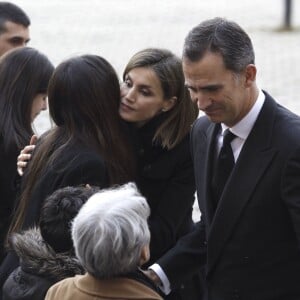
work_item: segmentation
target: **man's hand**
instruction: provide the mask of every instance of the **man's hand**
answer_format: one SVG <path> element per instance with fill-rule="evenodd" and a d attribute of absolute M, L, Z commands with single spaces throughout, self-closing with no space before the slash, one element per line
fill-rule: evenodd
<path fill-rule="evenodd" d="M 154 271 L 150 269 L 146 270 L 142 270 L 144 274 L 158 286 L 162 284 L 161 280 L 160 279 Z"/>

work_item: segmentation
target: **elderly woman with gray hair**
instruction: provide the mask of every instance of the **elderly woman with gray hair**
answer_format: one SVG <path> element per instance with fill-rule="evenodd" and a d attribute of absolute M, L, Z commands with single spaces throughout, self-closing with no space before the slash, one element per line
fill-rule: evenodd
<path fill-rule="evenodd" d="M 138 268 L 149 259 L 149 250 L 150 234 L 147 222 L 150 213 L 150 209 L 145 198 L 141 196 L 133 182 L 119 187 L 104 190 L 92 196 L 86 203 L 75 218 L 72 227 L 72 237 L 76 254 L 82 265 L 88 272 L 84 275 L 79 275 L 59 282 L 50 288 L 46 296 L 46 300 L 57 300 L 106 299 L 110 298 L 123 299 L 144 299 L 153 300 L 162 299 L 159 295 L 156 288 Z"/>

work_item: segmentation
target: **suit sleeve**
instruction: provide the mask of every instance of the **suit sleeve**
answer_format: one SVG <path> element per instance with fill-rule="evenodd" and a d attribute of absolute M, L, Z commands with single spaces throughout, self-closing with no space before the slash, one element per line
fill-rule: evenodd
<path fill-rule="evenodd" d="M 204 267 L 206 263 L 207 252 L 207 248 L 205 224 L 205 218 L 203 212 L 201 212 L 201 220 L 197 223 L 194 231 L 181 238 L 174 247 L 156 262 L 161 266 L 168 278 L 170 282 L 172 289 L 180 286 L 181 282 L 190 277 L 195 273 L 199 271 L 199 269 Z M 192 129 L 191 134 L 190 142 L 191 154 L 192 160 L 194 156 L 193 150 L 194 148 L 194 143 L 195 135 L 197 139 L 197 130 L 195 129 L 198 122 L 196 122 Z"/>
<path fill-rule="evenodd" d="M 170 282 L 172 289 L 179 287 L 182 282 L 186 279 L 190 278 L 194 273 L 198 272 L 200 268 L 204 267 L 206 263 L 206 249 L 205 228 L 201 220 L 196 226 L 195 230 L 187 235 L 181 238 L 174 247 L 163 256 L 157 262 L 163 270 L 168 278 Z"/>
<path fill-rule="evenodd" d="M 282 196 L 287 206 L 292 222 L 296 236 L 298 245 L 300 251 L 300 148 L 297 148 L 293 154 L 288 160 L 286 165 L 284 169 L 281 185 Z"/>

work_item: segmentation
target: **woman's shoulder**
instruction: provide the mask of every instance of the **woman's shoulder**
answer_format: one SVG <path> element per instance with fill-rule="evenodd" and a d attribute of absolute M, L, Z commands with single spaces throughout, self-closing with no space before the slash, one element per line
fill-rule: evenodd
<path fill-rule="evenodd" d="M 77 289 L 74 283 L 75 278 L 81 275 L 76 275 L 76 277 L 72 277 L 64 279 L 58 282 L 51 286 L 47 292 L 45 299 L 46 300 L 65 299 L 69 299 L 81 292 L 77 290 Z"/>
<path fill-rule="evenodd" d="M 83 164 L 89 162 L 97 162 L 103 164 L 104 164 L 104 159 L 102 155 L 94 149 L 93 148 L 88 146 L 81 143 L 74 143 L 61 151 L 61 154 L 58 161 L 64 160 L 62 161 L 70 162 L 78 164 Z"/>
<path fill-rule="evenodd" d="M 104 158 L 99 153 L 92 149 L 88 147 L 78 145 L 68 150 L 64 151 L 59 159 L 55 162 L 51 168 L 52 172 L 59 173 L 61 174 L 61 182 L 68 184 L 80 184 L 87 183 L 105 186 L 107 181 L 107 170 Z"/>
<path fill-rule="evenodd" d="M 188 132 L 181 140 L 181 141 L 176 144 L 173 148 L 168 151 L 170 152 L 179 153 L 189 155 L 190 151 L 190 132 Z"/>
<path fill-rule="evenodd" d="M 39 178 L 36 183 L 33 191 L 32 198 L 40 198 L 44 199 L 46 195 L 50 194 L 57 189 L 66 186 L 75 186 L 83 184 L 87 184 L 99 186 L 107 186 L 108 182 L 108 178 L 107 171 L 103 157 L 94 151 L 86 147 L 78 145 L 73 145 L 75 146 L 64 149 L 56 159 L 44 166 Z"/>

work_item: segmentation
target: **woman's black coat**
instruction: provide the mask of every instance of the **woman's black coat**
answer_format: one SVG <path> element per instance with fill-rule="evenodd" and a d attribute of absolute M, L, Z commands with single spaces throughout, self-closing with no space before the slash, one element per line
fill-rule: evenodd
<path fill-rule="evenodd" d="M 4 247 L 6 236 L 11 220 L 11 216 L 15 203 L 17 193 L 17 189 L 16 180 L 18 178 L 17 173 L 16 166 L 17 158 L 19 151 L 16 146 L 14 149 L 7 150 L 5 149 L 1 135 L 0 136 L 0 165 L 1 163 L 0 172 L 0 264 L 5 255 Z"/>
<path fill-rule="evenodd" d="M 135 140 L 137 155 L 138 170 L 137 183 L 138 187 L 147 200 L 151 209 L 151 214 L 149 219 L 149 223 L 151 234 L 151 242 L 150 247 L 151 259 L 150 264 L 154 262 L 168 250 L 173 247 L 178 239 L 193 229 L 192 212 L 192 208 L 194 201 L 195 188 L 193 168 L 190 152 L 188 135 L 177 145 L 173 149 L 169 150 L 163 148 L 152 141 L 156 130 L 162 121 L 162 116 L 152 120 L 142 127 L 138 129 L 135 134 Z"/>

